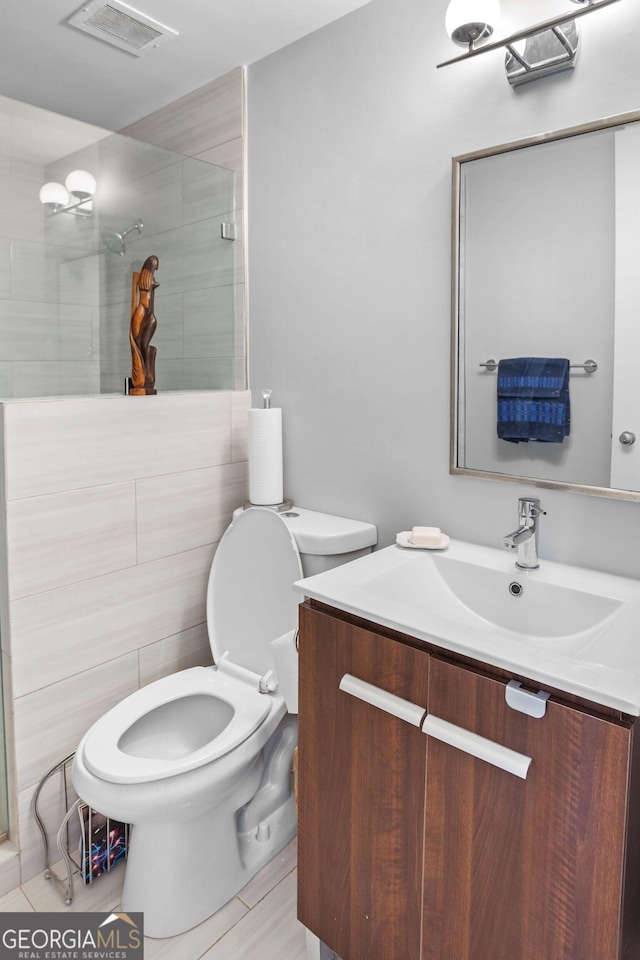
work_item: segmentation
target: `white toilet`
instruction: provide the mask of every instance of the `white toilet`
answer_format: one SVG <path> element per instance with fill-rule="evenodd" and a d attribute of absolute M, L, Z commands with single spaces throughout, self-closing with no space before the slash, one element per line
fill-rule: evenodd
<path fill-rule="evenodd" d="M 297 738 L 297 655 L 295 643 L 299 597 L 292 587 L 295 580 L 369 553 L 377 538 L 374 525 L 295 508 L 282 515 L 268 508 L 237 509 L 214 555 L 207 592 L 207 623 L 215 667 L 195 667 L 156 681 L 129 696 L 99 719 L 80 741 L 73 767 L 73 782 L 78 795 L 100 813 L 132 825 L 121 910 L 144 912 L 145 935 L 161 938 L 176 935 L 202 922 L 232 897 L 296 834 L 296 811 L 290 772 Z"/>

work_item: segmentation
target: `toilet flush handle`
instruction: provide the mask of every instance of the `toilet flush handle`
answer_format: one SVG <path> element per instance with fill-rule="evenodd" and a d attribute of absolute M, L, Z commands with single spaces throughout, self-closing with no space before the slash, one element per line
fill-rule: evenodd
<path fill-rule="evenodd" d="M 278 682 L 273 670 L 269 670 L 259 681 L 259 692 L 266 694 L 274 692 L 278 686 Z"/>

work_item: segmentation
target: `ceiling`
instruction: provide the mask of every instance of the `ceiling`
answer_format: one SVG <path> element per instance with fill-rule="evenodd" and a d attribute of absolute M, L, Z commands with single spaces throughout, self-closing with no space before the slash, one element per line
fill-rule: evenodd
<path fill-rule="evenodd" d="M 66 19 L 80 8 L 78 0 L 0 0 L 1 53 L 0 58 L 0 94 L 113 130 L 120 129 L 231 70 L 256 61 L 364 5 L 369 0 L 133 0 L 128 5 L 179 32 L 178 37 L 140 58 L 67 25 Z"/>

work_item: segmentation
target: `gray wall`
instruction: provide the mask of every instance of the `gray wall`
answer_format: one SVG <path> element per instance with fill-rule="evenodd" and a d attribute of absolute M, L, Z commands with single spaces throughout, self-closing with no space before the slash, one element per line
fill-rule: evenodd
<path fill-rule="evenodd" d="M 251 67 L 248 72 L 250 382 L 256 404 L 262 387 L 271 387 L 284 415 L 285 492 L 302 505 L 376 522 L 382 545 L 392 542 L 397 531 L 419 524 L 436 524 L 452 536 L 494 546 L 514 524 L 517 498 L 535 488 L 449 476 L 450 177 L 452 156 L 638 108 L 637 36 L 640 25 L 639 5 L 620 3 L 582 19 L 582 49 L 576 72 L 513 90 L 507 85 L 500 51 L 437 71 L 436 64 L 455 53 L 444 32 L 445 0 L 377 0 Z M 640 505 L 544 489 L 541 556 L 640 577 Z M 520 26 L 554 14 L 543 2 L 504 0 L 503 12 L 517 11 Z"/>

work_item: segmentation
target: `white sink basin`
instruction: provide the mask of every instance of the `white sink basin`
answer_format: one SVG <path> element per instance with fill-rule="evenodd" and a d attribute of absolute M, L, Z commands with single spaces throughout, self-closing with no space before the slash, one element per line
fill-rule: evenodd
<path fill-rule="evenodd" d="M 514 564 L 513 553 L 452 540 L 446 551 L 408 550 L 396 545 L 295 584 L 307 596 L 432 643 L 507 669 L 634 715 L 640 715 L 640 582 L 543 560 L 536 571 L 519 570 Z"/>
<path fill-rule="evenodd" d="M 546 642 L 553 640 L 556 649 L 573 650 L 585 645 L 623 608 L 624 601 L 615 596 L 578 589 L 579 577 L 573 585 L 546 580 L 544 567 L 535 572 L 518 570 L 507 554 L 507 561 L 494 551 L 483 551 L 478 555 L 479 548 L 459 549 L 468 545 L 458 545 L 457 554 L 421 552 L 420 557 L 396 554 L 390 568 L 371 577 L 364 576 L 357 585 L 360 589 L 395 602 L 404 602 L 422 610 L 425 616 L 434 615 L 454 620 L 461 625 L 494 630 L 514 641 L 524 640 Z"/>

